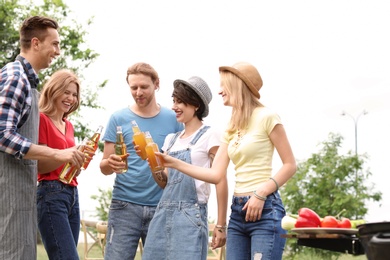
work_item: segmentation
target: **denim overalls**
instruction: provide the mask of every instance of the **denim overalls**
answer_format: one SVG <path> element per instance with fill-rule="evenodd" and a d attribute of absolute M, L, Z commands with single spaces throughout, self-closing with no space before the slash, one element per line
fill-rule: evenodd
<path fill-rule="evenodd" d="M 156 210 L 156 212 L 150 224 L 143 255 L 143 260 L 154 259 L 169 259 L 174 260 L 178 259 L 195 260 L 203 260 L 207 258 L 208 246 L 208 232 L 207 209 L 207 203 L 200 204 L 198 200 L 195 183 L 194 179 L 182 173 L 175 169 L 169 168 L 168 181 Z M 209 128 L 209 125 L 201 128 L 189 144 L 187 149 L 173 152 L 169 151 L 181 133 L 177 132 L 170 142 L 167 150 L 170 156 L 177 158 L 191 164 L 191 146 L 195 144 L 198 140 Z"/>

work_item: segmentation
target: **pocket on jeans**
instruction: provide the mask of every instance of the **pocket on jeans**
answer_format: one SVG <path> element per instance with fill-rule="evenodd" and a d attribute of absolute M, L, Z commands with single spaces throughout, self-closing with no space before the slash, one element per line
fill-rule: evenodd
<path fill-rule="evenodd" d="M 112 200 L 112 201 L 110 205 L 110 210 L 120 210 L 126 208 L 129 203 L 127 202 L 116 200 Z"/>

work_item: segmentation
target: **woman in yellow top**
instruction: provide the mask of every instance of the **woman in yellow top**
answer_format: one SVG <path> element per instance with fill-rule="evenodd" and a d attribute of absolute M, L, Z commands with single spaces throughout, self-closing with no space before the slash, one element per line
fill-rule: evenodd
<path fill-rule="evenodd" d="M 231 214 L 228 226 L 226 250 L 226 259 L 267 259 L 271 260 L 282 259 L 285 243 L 285 239 L 280 236 L 286 232 L 281 227 L 281 220 L 285 214 L 284 207 L 277 189 L 288 181 L 294 174 L 296 170 L 296 162 L 284 128 L 278 115 L 272 110 L 264 106 L 259 100 L 260 96 L 259 91 L 263 83 L 260 75 L 255 67 L 247 63 L 241 62 L 231 66 L 219 67 L 221 88 L 218 94 L 222 96 L 224 106 L 232 106 L 232 115 L 221 144 L 211 169 L 194 166 L 164 154 L 162 154 L 166 167 L 174 168 L 194 178 L 208 182 L 217 184 L 223 179 L 230 161 L 235 165 L 235 185 L 231 208 Z M 272 159 L 275 147 L 284 165 L 272 176 Z"/>

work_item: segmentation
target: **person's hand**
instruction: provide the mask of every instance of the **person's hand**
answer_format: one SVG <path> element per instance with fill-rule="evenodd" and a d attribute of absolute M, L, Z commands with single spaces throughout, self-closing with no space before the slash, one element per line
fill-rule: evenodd
<path fill-rule="evenodd" d="M 93 149 L 94 148 L 88 145 L 82 145 L 83 147 L 83 151 L 87 160 L 91 161 L 93 157 L 95 154 L 95 150 Z"/>
<path fill-rule="evenodd" d="M 123 174 L 122 169 L 124 169 L 126 165 L 127 164 L 123 161 L 128 159 L 126 158 L 129 156 L 128 152 L 127 154 L 121 156 L 114 154 L 112 154 L 107 158 L 108 164 L 114 173 L 121 174 L 122 172 Z"/>
<path fill-rule="evenodd" d="M 137 146 L 136 143 L 133 141 L 134 148 L 136 153 L 140 158 L 141 156 L 141 151 L 138 144 Z"/>
<path fill-rule="evenodd" d="M 256 196 L 251 196 L 250 198 L 245 205 L 244 204 L 243 210 L 246 210 L 246 214 L 245 219 L 248 223 L 250 221 L 252 222 L 256 222 L 254 221 L 260 220 L 265 201 L 260 200 L 255 197 Z"/>
<path fill-rule="evenodd" d="M 75 177 L 78 177 L 81 173 L 81 169 L 78 169 L 76 173 L 75 172 Z"/>
<path fill-rule="evenodd" d="M 175 168 L 174 166 L 177 159 L 164 153 L 156 152 L 155 151 L 155 155 L 161 156 L 161 157 L 163 160 L 164 167 L 168 167 Z"/>
<path fill-rule="evenodd" d="M 217 248 L 224 246 L 226 242 L 226 228 L 221 228 L 215 227 L 213 231 L 213 234 L 211 244 L 213 250 L 215 250 Z"/>
<path fill-rule="evenodd" d="M 66 149 L 58 150 L 56 150 L 55 159 L 56 160 L 62 163 L 68 163 L 68 162 L 72 165 L 78 167 L 76 168 L 81 168 L 83 164 L 85 159 L 85 155 L 83 151 L 78 150 L 76 146 Z"/>

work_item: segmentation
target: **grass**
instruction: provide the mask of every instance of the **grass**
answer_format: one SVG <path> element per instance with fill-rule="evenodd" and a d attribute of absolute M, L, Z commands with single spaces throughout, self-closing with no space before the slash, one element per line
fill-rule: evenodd
<path fill-rule="evenodd" d="M 37 249 L 37 260 L 49 260 L 49 259 L 43 245 L 42 244 L 38 244 Z M 102 253 L 100 247 L 98 246 L 94 246 L 91 250 L 89 254 L 89 257 L 94 257 L 99 258 L 97 257 L 102 257 Z M 79 256 L 80 260 L 84 259 L 84 245 L 83 243 L 79 243 L 78 248 Z M 141 260 L 141 257 L 139 253 L 138 252 L 134 260 Z"/>
<path fill-rule="evenodd" d="M 37 260 L 49 260 L 49 259 L 44 248 L 42 244 L 39 244 L 37 248 L 37 256 L 38 254 Z M 356 256 L 345 254 L 338 259 L 341 260 L 367 260 L 366 256 L 362 255 L 360 256 Z M 97 246 L 96 246 L 91 250 L 90 255 L 90 257 L 100 257 L 102 256 L 101 251 L 101 249 Z M 78 246 L 78 249 L 80 260 L 84 259 L 84 244 L 80 243 Z M 321 258 L 316 258 L 312 256 L 307 256 L 301 255 L 303 256 L 298 256 L 297 259 L 304 260 L 321 260 Z M 141 260 L 141 257 L 139 253 L 138 253 L 135 259 L 136 260 Z"/>

